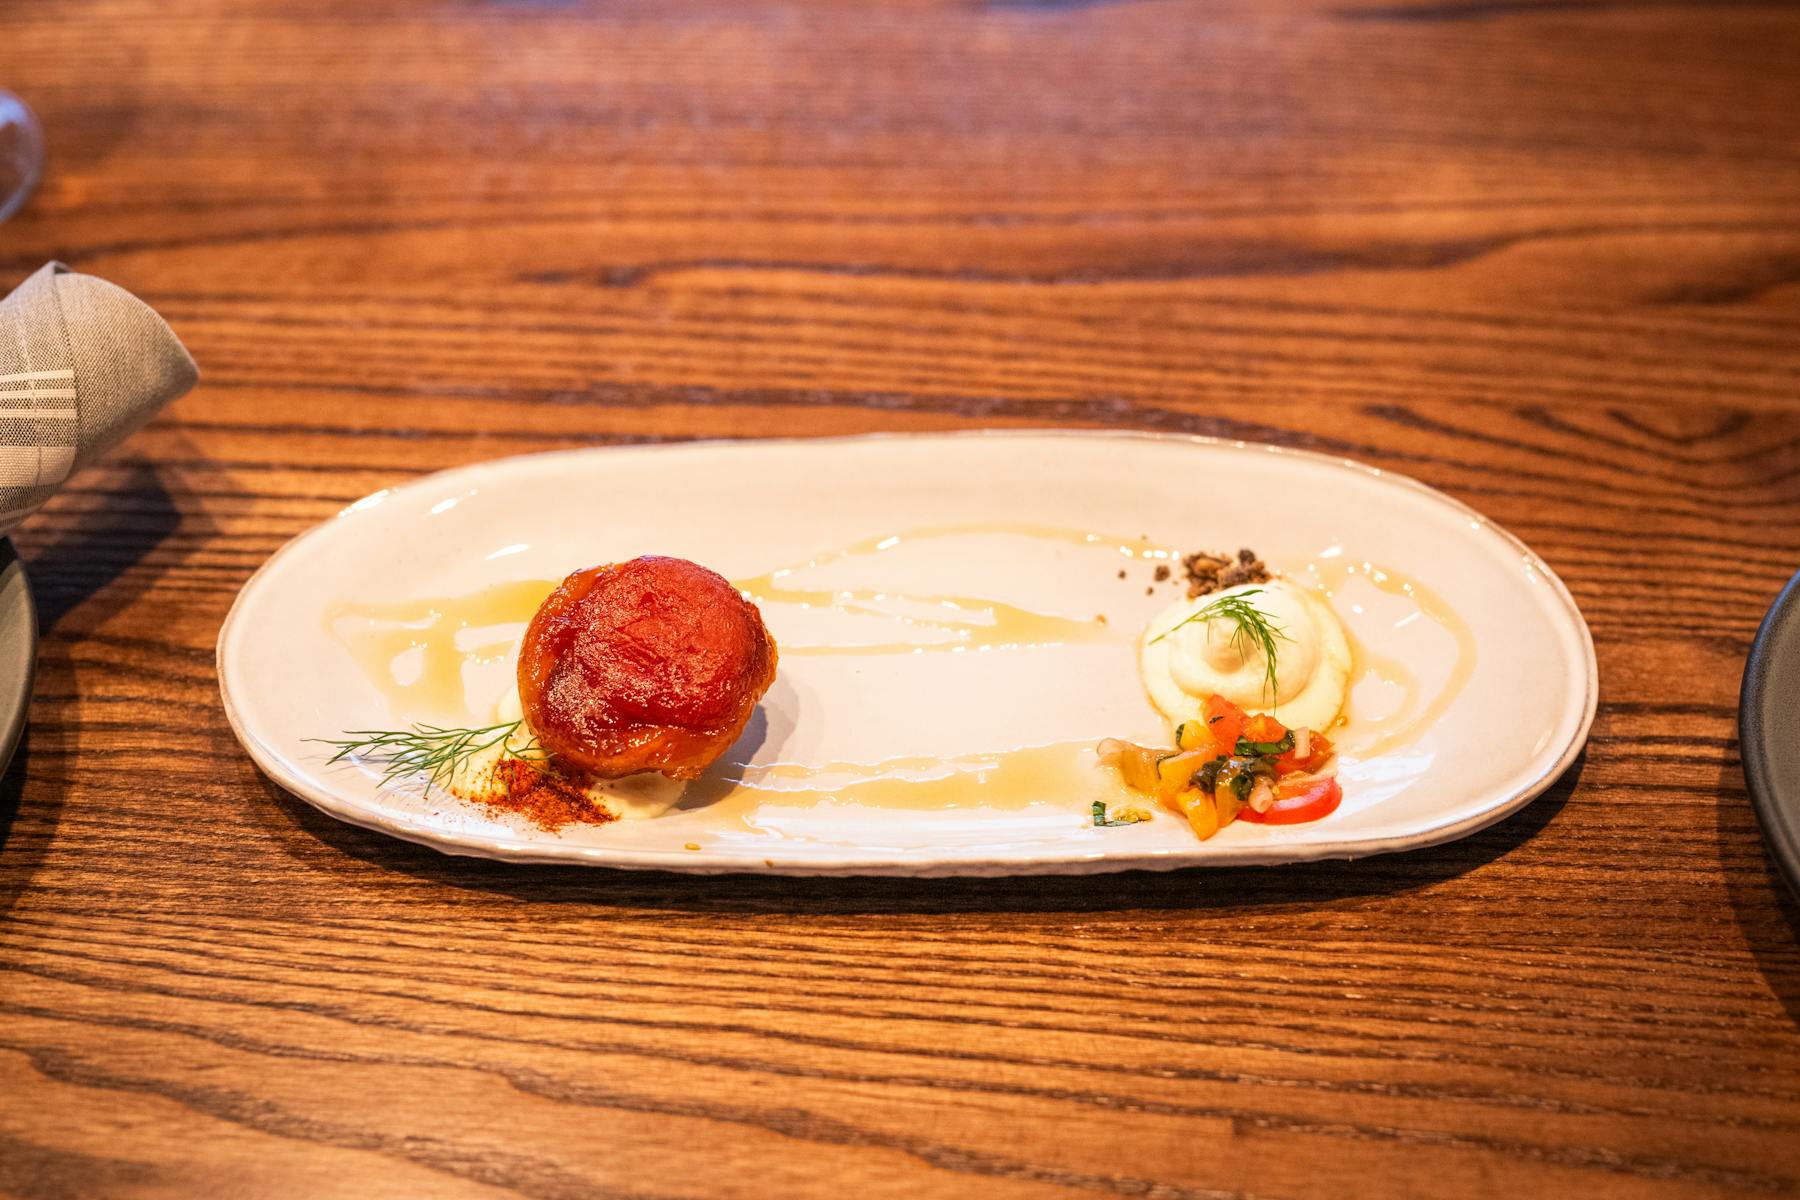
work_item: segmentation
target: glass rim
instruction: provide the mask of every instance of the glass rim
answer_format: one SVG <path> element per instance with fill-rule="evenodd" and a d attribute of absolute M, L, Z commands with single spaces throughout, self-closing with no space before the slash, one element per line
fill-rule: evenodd
<path fill-rule="evenodd" d="M 7 162 L 0 162 L 0 180 L 4 180 L 4 172 L 10 168 L 16 173 L 9 190 L 0 190 L 0 222 L 4 221 L 19 209 L 34 192 L 42 176 L 45 158 L 45 142 L 41 124 L 30 106 L 15 93 L 0 87 L 0 129 L 15 127 L 20 131 L 20 146 Z M 0 189 L 7 185 L 0 183 Z"/>

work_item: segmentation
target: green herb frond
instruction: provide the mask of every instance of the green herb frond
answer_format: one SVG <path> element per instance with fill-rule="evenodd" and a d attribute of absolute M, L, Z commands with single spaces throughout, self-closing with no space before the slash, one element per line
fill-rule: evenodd
<path fill-rule="evenodd" d="M 327 763 L 336 763 L 352 757 L 368 758 L 384 765 L 383 785 L 410 774 L 424 774 L 432 786 L 448 782 L 460 765 L 481 752 L 506 743 L 523 725 L 522 719 L 481 728 L 448 728 L 418 723 L 406 730 L 347 730 L 343 739 L 306 739 L 338 748 Z M 513 757 L 530 762 L 540 762 L 549 757 L 534 737 L 526 744 L 506 751 Z"/>
<path fill-rule="evenodd" d="M 1249 598 L 1261 594 L 1262 588 L 1252 588 L 1241 592 L 1220 596 L 1169 629 L 1151 639 L 1152 644 L 1169 636 L 1184 626 L 1195 621 L 1229 620 L 1233 623 L 1232 644 L 1241 656 L 1248 658 L 1252 646 L 1261 650 L 1265 660 L 1265 692 L 1272 699 L 1277 693 L 1277 640 L 1290 640 L 1282 628 L 1274 624 L 1269 614 L 1255 605 Z"/>

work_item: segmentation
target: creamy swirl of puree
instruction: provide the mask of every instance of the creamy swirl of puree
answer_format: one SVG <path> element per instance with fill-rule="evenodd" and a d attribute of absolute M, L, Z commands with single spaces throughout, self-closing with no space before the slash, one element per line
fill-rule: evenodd
<path fill-rule="evenodd" d="M 1156 708 L 1173 723 L 1202 718 L 1204 701 L 1216 693 L 1250 713 L 1269 713 L 1291 728 L 1327 729 L 1342 711 L 1348 688 L 1352 657 L 1343 627 L 1326 603 L 1284 579 L 1266 583 L 1241 585 L 1173 604 L 1148 623 L 1140 647 L 1140 667 L 1145 685 Z M 1270 692 L 1268 662 L 1262 647 L 1229 616 L 1194 617 L 1223 598 L 1241 595 L 1262 614 L 1276 633 L 1273 696 Z"/>

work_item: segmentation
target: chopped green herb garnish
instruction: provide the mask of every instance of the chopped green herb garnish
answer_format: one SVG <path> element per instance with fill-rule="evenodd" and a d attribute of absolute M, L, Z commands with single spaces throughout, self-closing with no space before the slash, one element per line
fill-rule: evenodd
<path fill-rule="evenodd" d="M 1281 739 L 1271 742 L 1256 742 L 1240 735 L 1234 747 L 1234 754 L 1241 756 L 1275 757 L 1291 751 L 1295 745 L 1295 735 L 1291 729 Z"/>
<path fill-rule="evenodd" d="M 1261 588 L 1253 588 L 1240 592 L 1221 596 L 1162 633 L 1151 639 L 1152 645 L 1193 621 L 1231 620 L 1235 626 L 1231 640 L 1241 657 L 1248 658 L 1252 646 L 1261 650 L 1265 660 L 1265 676 L 1264 693 L 1272 699 L 1277 693 L 1277 640 L 1290 640 L 1282 629 L 1274 624 L 1269 615 L 1248 599 L 1263 592 Z"/>
<path fill-rule="evenodd" d="M 1228 761 L 1227 756 L 1221 755 L 1204 763 L 1190 778 L 1190 784 L 1203 792 L 1210 794 L 1215 791 L 1220 773 Z"/>
<path fill-rule="evenodd" d="M 1135 810 L 1122 810 L 1119 816 L 1114 818 L 1108 816 L 1106 803 L 1102 801 L 1094 801 L 1092 807 L 1093 824 L 1097 827 L 1113 827 L 1137 824 L 1146 818 Z"/>

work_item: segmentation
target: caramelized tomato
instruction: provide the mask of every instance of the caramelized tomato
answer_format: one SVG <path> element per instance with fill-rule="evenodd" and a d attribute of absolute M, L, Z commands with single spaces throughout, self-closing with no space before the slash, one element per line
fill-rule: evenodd
<path fill-rule="evenodd" d="M 648 556 L 574 572 L 545 600 L 526 630 L 519 657 L 518 682 L 526 720 L 541 744 L 564 765 L 608 778 L 654 769 L 674 779 L 694 779 L 738 737 L 775 674 L 777 650 L 757 610 L 722 576 L 698 564 L 672 557 Z"/>

